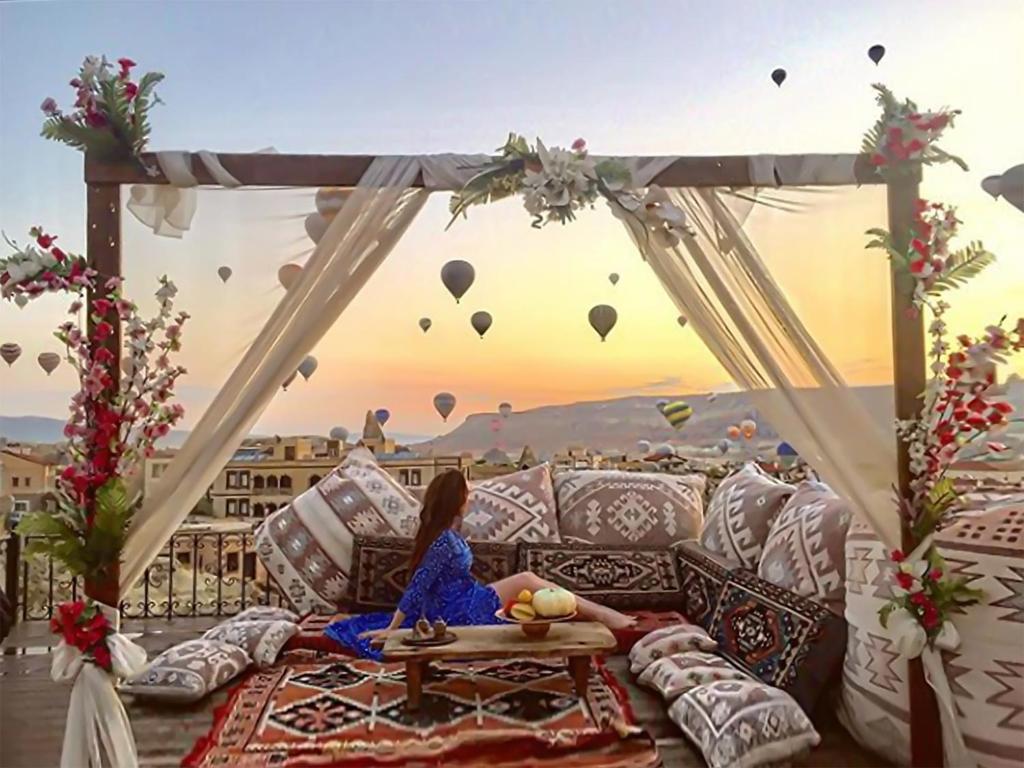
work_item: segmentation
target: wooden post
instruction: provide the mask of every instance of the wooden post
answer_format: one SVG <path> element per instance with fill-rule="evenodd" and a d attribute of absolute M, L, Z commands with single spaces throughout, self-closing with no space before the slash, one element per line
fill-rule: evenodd
<path fill-rule="evenodd" d="M 896 418 L 900 420 L 918 419 L 922 405 L 921 395 L 926 387 L 926 362 L 923 318 L 912 305 L 913 279 L 909 274 L 894 267 L 891 276 L 891 290 L 895 407 Z M 910 660 L 908 675 L 912 765 L 921 768 L 943 768 L 941 725 L 936 698 L 925 680 L 921 659 Z M 919 198 L 919 174 L 915 173 L 891 180 L 887 186 L 888 224 L 895 248 L 902 253 L 907 251 L 911 240 L 915 201 Z M 900 498 L 910 499 L 910 463 L 908 450 L 902 440 L 898 440 L 898 477 Z M 904 551 L 909 552 L 918 544 L 905 521 L 901 528 L 901 541 Z"/>
<path fill-rule="evenodd" d="M 87 187 L 87 258 L 89 266 L 98 272 L 97 282 L 101 287 L 110 277 L 122 277 L 120 184 L 88 182 Z M 95 600 L 116 608 L 119 604 L 119 562 L 102 580 L 86 580 L 84 587 L 85 594 Z M 103 319 L 113 327 L 113 331 L 103 344 L 113 353 L 109 368 L 113 388 L 119 387 L 120 378 L 121 326 L 116 309 L 111 311 Z M 92 319 L 92 312 L 88 311 L 87 327 L 91 336 L 95 324 Z M 87 295 L 87 311 L 95 297 L 90 290 Z"/>

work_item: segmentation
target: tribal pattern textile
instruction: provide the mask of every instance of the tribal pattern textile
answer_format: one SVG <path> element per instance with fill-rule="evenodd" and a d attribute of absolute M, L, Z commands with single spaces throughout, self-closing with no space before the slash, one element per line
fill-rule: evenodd
<path fill-rule="evenodd" d="M 632 717 L 623 692 L 602 665 L 593 669 L 586 703 L 581 702 L 562 661 L 521 660 L 432 665 L 424 684 L 421 709 L 412 714 L 406 708 L 405 665 L 348 659 L 326 659 L 315 663 L 300 654 L 268 671 L 254 673 L 236 693 L 209 735 L 184 762 L 189 766 L 245 768 L 308 765 L 394 765 L 397 757 L 401 764 L 463 766 L 484 764 L 505 766 L 525 762 L 563 766 L 630 765 L 651 766 L 657 759 L 653 745 L 648 738 L 622 740 L 612 724 L 630 722 Z"/>
<path fill-rule="evenodd" d="M 247 653 L 257 667 L 264 668 L 272 665 L 288 640 L 297 633 L 299 628 L 297 624 L 289 621 L 243 620 L 228 620 L 209 630 L 203 635 L 203 639 L 218 641 L 239 647 Z"/>
<path fill-rule="evenodd" d="M 812 481 L 805 481 L 799 485 L 773 523 L 757 569 L 760 577 L 796 594 L 817 600 L 841 615 L 845 607 L 845 540 L 851 516 L 849 508 L 827 485 Z"/>
<path fill-rule="evenodd" d="M 698 536 L 703 522 L 703 499 L 704 478 L 700 475 L 675 475 L 603 470 L 573 470 L 559 472 L 555 477 L 554 486 L 557 499 L 559 525 L 562 538 L 591 544 L 641 546 L 669 546 L 680 540 Z"/>
<path fill-rule="evenodd" d="M 698 651 L 687 651 L 659 659 L 648 666 L 638 678 L 638 683 L 656 691 L 669 703 L 683 693 L 698 686 L 721 680 L 753 680 L 748 673 L 739 669 L 723 658 L 713 653 Z"/>
<path fill-rule="evenodd" d="M 751 463 L 720 483 L 711 501 L 703 530 L 700 536 L 700 543 L 707 551 L 721 556 L 741 567 L 756 569 L 773 521 L 781 510 L 786 500 L 795 490 L 793 486 L 778 481 L 764 473 L 755 464 Z"/>
<path fill-rule="evenodd" d="M 648 634 L 635 643 L 629 653 L 630 671 L 635 675 L 639 675 L 657 660 L 687 651 L 701 651 L 708 652 L 717 650 L 717 643 L 700 627 L 685 622 L 656 630 Z"/>
<path fill-rule="evenodd" d="M 138 696 L 178 703 L 187 703 L 197 701 L 226 683 L 248 667 L 251 661 L 245 650 L 234 645 L 207 639 L 197 639 L 181 643 L 166 650 L 155 659 L 143 671 L 121 684 L 120 691 Z"/>
<path fill-rule="evenodd" d="M 720 653 L 762 681 L 788 692 L 810 714 L 820 695 L 838 675 L 846 646 L 846 626 L 844 620 L 817 602 L 793 594 L 742 570 L 736 570 L 727 581 L 713 619 L 709 635 L 717 641 Z"/>
<path fill-rule="evenodd" d="M 468 540 L 491 542 L 560 542 L 554 493 L 549 466 L 543 463 L 535 467 L 473 484 L 471 488 L 467 510 L 462 522 L 461 532 Z"/>
<path fill-rule="evenodd" d="M 619 609 L 677 607 L 680 600 L 680 580 L 674 551 L 667 547 L 644 547 L 577 544 L 539 544 L 525 543 L 520 545 L 519 571 L 530 571 L 577 594 Z"/>
<path fill-rule="evenodd" d="M 711 683 L 694 688 L 682 694 L 669 709 L 669 716 L 701 750 L 709 768 L 751 768 L 772 764 L 787 764 L 790 759 L 819 744 L 820 737 L 801 707 L 785 692 L 759 682 L 731 680 Z"/>
<path fill-rule="evenodd" d="M 675 548 L 680 578 L 680 587 L 682 595 L 681 610 L 688 620 L 703 627 L 705 631 L 709 629 L 723 589 L 730 573 L 738 567 L 721 556 L 713 554 L 704 549 L 695 541 L 679 543 Z"/>

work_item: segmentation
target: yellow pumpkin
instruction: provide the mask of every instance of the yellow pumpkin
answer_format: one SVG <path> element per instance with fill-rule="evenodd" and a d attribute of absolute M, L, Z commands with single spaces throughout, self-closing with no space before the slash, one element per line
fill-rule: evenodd
<path fill-rule="evenodd" d="M 546 588 L 537 591 L 533 596 L 533 606 L 538 616 L 545 618 L 555 618 L 568 615 L 574 612 L 576 608 L 576 598 L 570 591 L 560 588 Z"/>

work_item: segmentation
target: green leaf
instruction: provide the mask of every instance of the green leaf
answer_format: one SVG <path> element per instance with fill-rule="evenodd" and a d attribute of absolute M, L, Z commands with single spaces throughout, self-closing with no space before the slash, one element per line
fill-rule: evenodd
<path fill-rule="evenodd" d="M 996 260 L 995 255 L 985 249 L 980 242 L 974 241 L 964 248 L 948 256 L 946 269 L 942 276 L 935 281 L 928 293 L 935 295 L 946 290 L 960 287 L 968 281 L 979 274 Z"/>
<path fill-rule="evenodd" d="M 883 628 L 887 628 L 887 623 L 889 618 L 893 611 L 898 607 L 894 602 L 888 602 L 878 610 L 878 614 L 880 623 Z"/>

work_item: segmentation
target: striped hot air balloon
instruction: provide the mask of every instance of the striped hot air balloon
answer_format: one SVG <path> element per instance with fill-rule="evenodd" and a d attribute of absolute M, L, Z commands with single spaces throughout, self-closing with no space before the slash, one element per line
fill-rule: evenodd
<path fill-rule="evenodd" d="M 689 404 L 683 401 L 677 401 L 666 404 L 661 410 L 662 414 L 672 427 L 678 430 L 688 421 L 693 414 L 693 409 Z"/>

